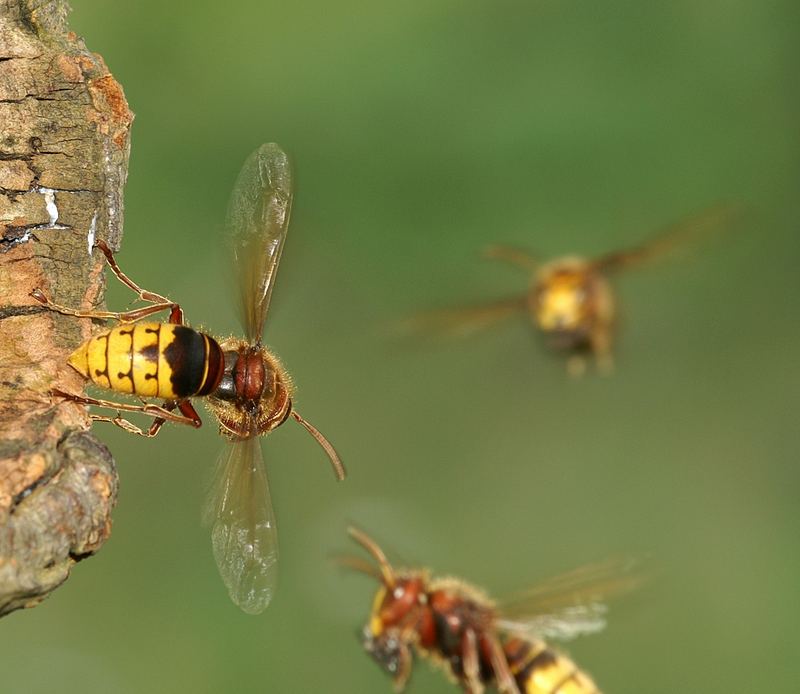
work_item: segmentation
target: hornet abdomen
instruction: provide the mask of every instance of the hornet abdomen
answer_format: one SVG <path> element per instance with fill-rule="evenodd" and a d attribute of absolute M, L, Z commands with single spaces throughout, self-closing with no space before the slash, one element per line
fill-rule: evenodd
<path fill-rule="evenodd" d="M 502 645 L 519 690 L 525 694 L 600 694 L 600 690 L 590 677 L 584 672 L 568 657 L 551 649 L 544 642 L 513 638 Z"/>
<path fill-rule="evenodd" d="M 83 376 L 99 386 L 118 392 L 170 400 L 180 400 L 197 395 L 206 395 L 215 389 L 222 377 L 224 369 L 224 357 L 219 344 L 209 336 L 182 325 L 153 322 L 124 323 L 95 335 L 76 349 L 69 358 L 69 364 Z"/>

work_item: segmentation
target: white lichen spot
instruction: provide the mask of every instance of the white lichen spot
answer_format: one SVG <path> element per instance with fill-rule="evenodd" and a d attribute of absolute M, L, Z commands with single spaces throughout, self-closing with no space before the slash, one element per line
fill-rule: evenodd
<path fill-rule="evenodd" d="M 88 253 L 91 257 L 95 241 L 96 229 L 97 213 L 95 212 L 90 223 L 87 238 L 88 249 Z"/>
<path fill-rule="evenodd" d="M 56 202 L 56 192 L 62 192 L 55 189 L 39 186 L 36 191 L 44 195 L 45 207 L 50 220 L 47 223 L 41 224 L 31 228 L 34 230 L 59 229 L 66 229 L 69 227 L 57 223 L 59 218 L 59 211 Z"/>
<path fill-rule="evenodd" d="M 46 209 L 50 218 L 49 224 L 52 228 L 56 225 L 59 214 L 55 199 L 56 190 L 50 188 L 40 187 L 39 191 L 43 193 L 45 198 L 45 203 Z"/>

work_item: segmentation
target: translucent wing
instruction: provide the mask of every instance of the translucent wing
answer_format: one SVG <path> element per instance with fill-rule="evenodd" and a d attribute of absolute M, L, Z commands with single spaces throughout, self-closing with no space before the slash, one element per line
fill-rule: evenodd
<path fill-rule="evenodd" d="M 560 611 L 529 618 L 525 621 L 503 618 L 499 619 L 497 623 L 501 629 L 529 638 L 551 639 L 567 641 L 580 636 L 595 633 L 604 629 L 606 625 L 605 615 L 607 608 L 602 602 L 589 605 L 580 605 L 562 608 Z"/>
<path fill-rule="evenodd" d="M 287 155 L 273 142 L 261 146 L 247 158 L 238 176 L 229 202 L 226 220 L 227 233 L 232 241 L 235 266 L 239 285 L 242 321 L 248 342 L 260 342 L 277 270 L 289 222 L 293 190 L 291 169 Z"/>
<path fill-rule="evenodd" d="M 696 214 L 683 219 L 665 228 L 648 242 L 640 246 L 622 251 L 610 253 L 595 260 L 593 264 L 602 270 L 611 271 L 642 263 L 662 256 L 673 250 L 707 235 L 723 230 L 735 220 L 741 212 L 741 206 L 730 204 L 720 203 L 707 208 Z"/>
<path fill-rule="evenodd" d="M 497 244 L 486 247 L 482 255 L 487 259 L 500 260 L 509 263 L 529 273 L 535 272 L 541 264 L 540 258 L 536 255 L 527 250 L 517 247 Z"/>
<path fill-rule="evenodd" d="M 634 561 L 627 559 L 613 559 L 604 562 L 588 565 L 540 583 L 525 591 L 498 604 L 498 626 L 502 629 L 528 637 L 567 640 L 586 634 L 594 633 L 605 628 L 606 601 L 636 588 L 642 581 L 642 575 Z"/>
<path fill-rule="evenodd" d="M 525 309 L 527 304 L 527 298 L 523 295 L 505 298 L 477 305 L 428 311 L 418 314 L 399 323 L 396 328 L 398 334 L 452 337 L 465 337 L 485 329 Z"/>
<path fill-rule="evenodd" d="M 220 458 L 206 509 L 206 521 L 212 526 L 212 548 L 219 571 L 233 601 L 246 613 L 258 614 L 268 606 L 276 587 L 278 551 L 276 526 L 258 436 L 232 442 Z"/>

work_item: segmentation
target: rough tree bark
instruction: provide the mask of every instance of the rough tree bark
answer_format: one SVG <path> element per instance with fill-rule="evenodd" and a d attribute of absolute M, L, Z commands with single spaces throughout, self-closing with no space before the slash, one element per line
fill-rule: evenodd
<path fill-rule="evenodd" d="M 94 234 L 116 249 L 122 234 L 122 189 L 126 178 L 131 117 L 123 92 L 99 56 L 88 52 L 82 40 L 68 30 L 66 0 L 0 0 L 0 615 L 37 604 L 67 578 L 73 563 L 96 551 L 109 535 L 117 488 L 116 472 L 110 452 L 87 431 L 88 421 L 83 408 L 53 400 L 48 393 L 52 386 L 79 393 L 84 385 L 64 361 L 71 350 L 91 333 L 90 321 L 60 316 L 35 305 L 28 293 L 38 287 L 61 304 L 86 308 L 100 305 L 104 291 L 102 254 L 89 255 Z"/>

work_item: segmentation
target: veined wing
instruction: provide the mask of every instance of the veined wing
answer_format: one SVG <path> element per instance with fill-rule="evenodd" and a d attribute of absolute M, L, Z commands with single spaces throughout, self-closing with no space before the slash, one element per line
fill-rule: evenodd
<path fill-rule="evenodd" d="M 503 261 L 515 266 L 529 273 L 533 273 L 541 266 L 542 262 L 539 256 L 525 249 L 514 246 L 510 246 L 503 244 L 493 244 L 485 248 L 483 252 L 484 258 Z"/>
<path fill-rule="evenodd" d="M 288 158 L 277 144 L 268 143 L 262 145 L 247 158 L 238 176 L 229 201 L 226 222 L 226 232 L 232 241 L 235 266 L 239 286 L 242 322 L 247 339 L 252 343 L 261 341 L 264 322 L 268 310 L 277 270 L 289 222 L 293 192 L 292 173 Z"/>
<path fill-rule="evenodd" d="M 465 337 L 486 329 L 505 319 L 525 310 L 527 303 L 526 295 L 518 295 L 476 305 L 425 311 L 402 321 L 397 324 L 396 330 L 399 334 L 451 337 Z"/>
<path fill-rule="evenodd" d="M 611 559 L 604 562 L 588 565 L 542 582 L 498 604 L 498 625 L 501 629 L 527 637 L 566 640 L 602 630 L 605 626 L 606 602 L 610 599 L 633 590 L 641 584 L 642 576 L 635 561 L 628 559 Z"/>
<path fill-rule="evenodd" d="M 220 458 L 207 504 L 205 518 L 212 528 L 212 547 L 218 569 L 234 603 L 247 613 L 258 614 L 268 606 L 276 587 L 278 551 L 276 525 L 270 497 L 267 476 L 262 457 L 259 437 L 252 437 L 231 442 Z"/>
<path fill-rule="evenodd" d="M 649 241 L 638 247 L 610 253 L 593 261 L 594 266 L 602 270 L 611 271 L 642 263 L 662 256 L 675 249 L 722 230 L 731 225 L 741 213 L 741 205 L 718 203 L 666 227 Z"/>

